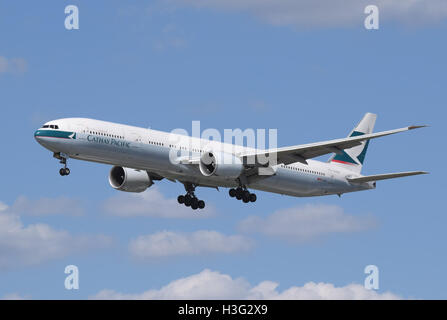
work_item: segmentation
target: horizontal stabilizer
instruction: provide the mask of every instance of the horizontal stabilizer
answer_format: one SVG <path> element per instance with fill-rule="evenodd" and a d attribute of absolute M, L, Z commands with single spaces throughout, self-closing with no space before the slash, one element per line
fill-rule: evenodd
<path fill-rule="evenodd" d="M 383 180 L 396 178 L 408 176 L 423 174 L 428 174 L 428 172 L 422 171 L 411 171 L 409 172 L 392 173 L 386 174 L 382 174 L 366 176 L 355 178 L 350 178 L 346 179 L 350 182 L 359 183 L 361 183 L 373 181 Z"/>

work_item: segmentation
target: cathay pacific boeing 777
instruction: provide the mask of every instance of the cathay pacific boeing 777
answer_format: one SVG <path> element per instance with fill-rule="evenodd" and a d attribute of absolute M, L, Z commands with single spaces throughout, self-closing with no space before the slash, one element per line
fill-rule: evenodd
<path fill-rule="evenodd" d="M 195 194 L 196 187 L 230 188 L 229 195 L 246 203 L 256 201 L 256 195 L 248 190 L 258 190 L 299 197 L 334 195 L 363 190 L 375 189 L 376 181 L 427 173 L 422 171 L 392 173 L 363 176 L 361 172 L 369 142 L 372 139 L 422 127 L 412 126 L 376 133 L 372 133 L 376 118 L 375 114 L 367 113 L 350 134 L 345 138 L 288 147 L 283 147 L 264 150 L 164 132 L 85 118 L 67 118 L 47 122 L 35 132 L 35 139 L 43 146 L 52 152 L 55 158 L 59 159 L 63 166 L 60 170 L 60 175 L 67 176 L 70 172 L 66 162 L 70 158 L 112 165 L 109 175 L 109 183 L 115 189 L 128 192 L 143 192 L 155 182 L 164 179 L 181 182 L 187 193 L 178 197 L 178 202 L 194 209 L 205 208 L 205 202 L 197 198 Z M 326 154 L 333 154 L 326 163 L 311 159 Z"/>

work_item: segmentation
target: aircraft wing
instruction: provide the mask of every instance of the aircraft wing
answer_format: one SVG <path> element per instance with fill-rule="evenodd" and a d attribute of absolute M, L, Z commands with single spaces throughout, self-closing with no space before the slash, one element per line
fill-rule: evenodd
<path fill-rule="evenodd" d="M 307 164 L 306 160 L 312 158 L 331 153 L 340 153 L 344 149 L 348 149 L 361 144 L 363 141 L 377 138 L 423 127 L 426 126 L 411 126 L 403 128 L 380 132 L 332 140 L 308 144 L 272 149 L 239 155 L 244 162 L 248 164 L 253 164 L 262 163 L 262 161 L 257 161 L 259 156 L 270 157 L 276 155 L 276 163 L 282 163 L 286 165 L 292 163 L 299 162 Z M 275 163 L 272 164 L 270 159 L 270 165 L 274 165 Z"/>
<path fill-rule="evenodd" d="M 428 172 L 422 171 L 411 171 L 409 172 L 392 173 L 386 174 L 382 174 L 366 176 L 355 178 L 350 178 L 346 179 L 350 182 L 359 183 L 389 179 L 390 179 L 409 176 L 423 174 L 428 174 Z"/>

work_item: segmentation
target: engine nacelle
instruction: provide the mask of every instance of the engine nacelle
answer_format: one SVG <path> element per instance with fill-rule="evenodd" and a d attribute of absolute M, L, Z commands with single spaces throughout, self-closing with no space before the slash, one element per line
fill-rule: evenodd
<path fill-rule="evenodd" d="M 117 190 L 128 192 L 132 192 L 139 193 L 144 191 L 153 184 L 152 180 L 146 171 L 138 170 L 129 168 L 125 168 L 118 166 L 114 166 L 111 170 L 109 174 L 109 182 L 112 187 Z"/>
<path fill-rule="evenodd" d="M 231 154 L 222 152 L 216 153 L 210 151 L 206 152 L 201 156 L 199 166 L 201 173 L 205 176 L 212 176 L 212 175 L 231 178 L 237 178 L 241 173 L 243 169 L 243 165 L 241 160 L 237 157 Z"/>

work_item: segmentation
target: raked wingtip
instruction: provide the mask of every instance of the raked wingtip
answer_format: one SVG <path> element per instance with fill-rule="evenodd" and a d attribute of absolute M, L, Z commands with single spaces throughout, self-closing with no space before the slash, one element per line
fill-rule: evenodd
<path fill-rule="evenodd" d="M 428 127 L 428 125 L 412 125 L 414 126 L 410 126 L 409 125 L 408 130 L 411 130 L 421 128 Z"/>

